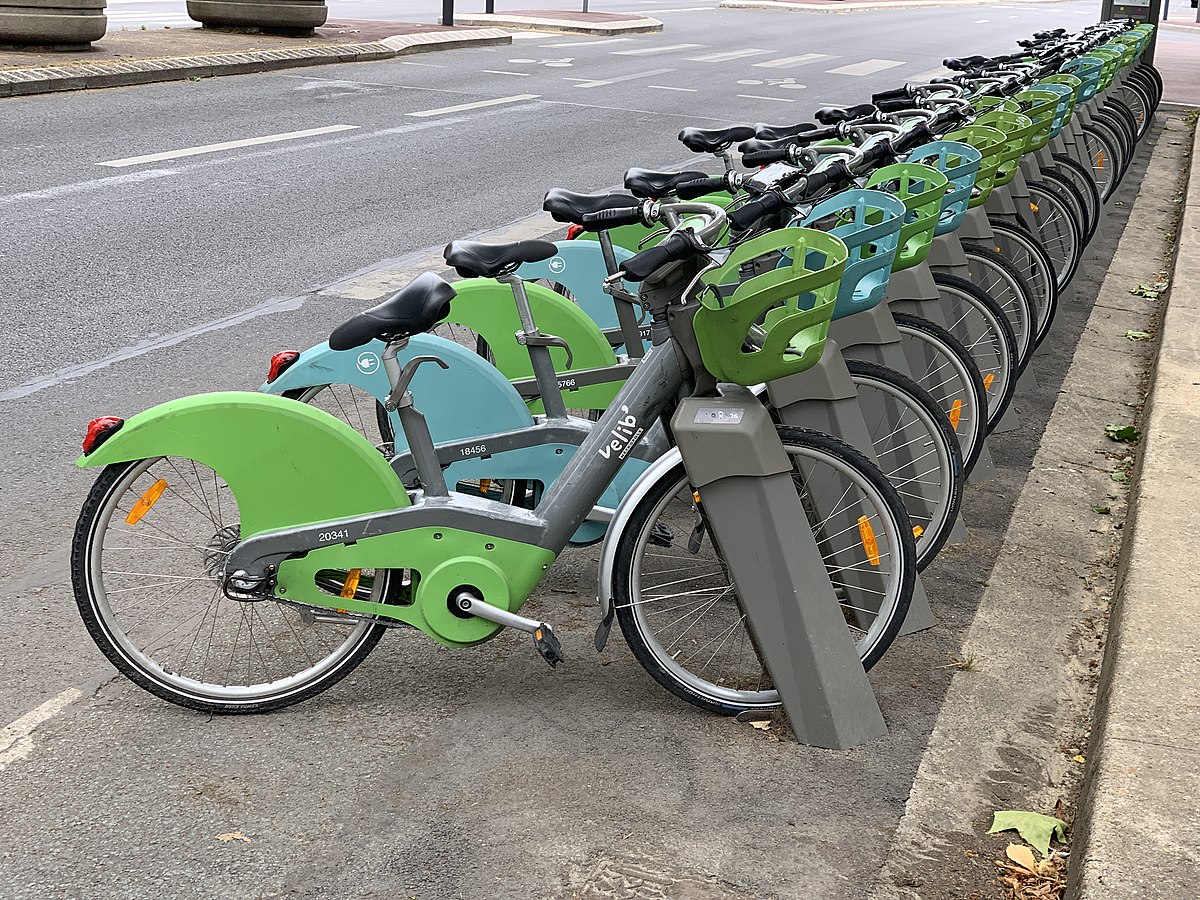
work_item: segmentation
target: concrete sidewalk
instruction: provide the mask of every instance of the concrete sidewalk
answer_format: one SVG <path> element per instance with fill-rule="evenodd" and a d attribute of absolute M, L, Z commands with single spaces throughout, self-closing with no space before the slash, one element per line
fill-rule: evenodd
<path fill-rule="evenodd" d="M 634 13 L 582 12 L 575 10 L 555 10 L 551 9 L 507 10 L 497 13 L 488 14 L 472 13 L 455 15 L 455 24 L 511 28 L 557 33 L 613 36 L 618 35 L 661 32 L 664 26 L 661 21 Z"/>
<path fill-rule="evenodd" d="M 1146 414 L 1117 599 L 1110 624 L 1084 796 L 1072 856 L 1074 896 L 1091 900 L 1126 898 L 1190 900 L 1200 891 L 1200 644 L 1195 625 L 1200 619 L 1200 591 L 1192 546 L 1200 501 L 1200 470 L 1197 466 L 1196 441 L 1200 433 L 1200 224 L 1200 142 L 1193 147 L 1192 164 L 1178 233 L 1181 250 L 1175 264 Z"/>
<path fill-rule="evenodd" d="M 328 23 L 310 37 L 289 37 L 233 33 L 202 28 L 164 29 L 111 32 L 88 50 L 61 52 L 22 50 L 0 50 L 0 98 L 57 91 L 76 90 L 256 72 L 304 66 L 389 59 L 413 53 L 511 43 L 511 35 L 498 28 L 447 27 L 438 25 L 365 20 L 341 20 Z"/>

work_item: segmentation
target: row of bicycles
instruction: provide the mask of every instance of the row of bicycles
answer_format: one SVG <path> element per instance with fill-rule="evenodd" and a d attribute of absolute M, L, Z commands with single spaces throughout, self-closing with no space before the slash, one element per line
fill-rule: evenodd
<path fill-rule="evenodd" d="M 988 436 L 1012 426 L 1014 393 L 1039 344 L 1055 338 L 1054 315 L 1161 99 L 1161 77 L 1141 59 L 1155 26 L 1113 20 L 1083 30 L 1039 32 L 1007 56 L 946 59 L 949 76 L 884 92 L 859 105 L 818 109 L 810 123 L 682 130 L 680 141 L 715 164 L 681 173 L 629 169 L 623 193 L 547 192 L 543 207 L 569 227 L 564 241 L 451 242 L 444 256 L 461 281 L 426 272 L 307 351 L 276 353 L 261 391 L 211 393 L 174 400 L 126 419 L 105 416 L 89 423 L 79 466 L 101 468 L 77 522 L 71 562 L 75 596 L 87 630 L 114 665 L 142 688 L 179 705 L 217 713 L 265 711 L 307 699 L 352 672 L 390 628 L 418 629 L 448 648 L 472 647 L 508 628 L 525 632 L 552 667 L 564 656 L 550 623 L 521 612 L 557 557 L 569 548 L 600 543 L 598 650 L 615 620 L 639 664 L 670 692 L 709 711 L 731 714 L 781 703 L 740 590 L 807 534 L 758 539 L 753 504 L 734 516 L 714 498 L 754 472 L 783 473 L 798 497 L 847 634 L 847 648 L 869 669 L 900 634 L 924 569 L 947 543 L 960 539 L 963 483 L 989 475 Z M 770 415 L 770 428 L 736 445 L 744 411 L 717 400 L 745 396 Z M 760 541 L 756 566 L 730 563 L 733 542 Z M 786 586 L 802 598 L 813 584 Z"/>

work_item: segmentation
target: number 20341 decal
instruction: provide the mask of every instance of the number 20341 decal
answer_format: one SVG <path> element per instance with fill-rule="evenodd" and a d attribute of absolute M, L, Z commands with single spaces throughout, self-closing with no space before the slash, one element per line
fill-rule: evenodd
<path fill-rule="evenodd" d="M 318 542 L 331 542 L 345 540 L 351 536 L 347 529 L 336 530 L 318 533 Z"/>

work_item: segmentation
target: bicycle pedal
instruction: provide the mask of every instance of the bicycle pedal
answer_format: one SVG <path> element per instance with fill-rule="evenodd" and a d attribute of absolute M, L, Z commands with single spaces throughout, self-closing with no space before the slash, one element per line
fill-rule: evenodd
<path fill-rule="evenodd" d="M 533 633 L 534 644 L 539 653 L 552 669 L 565 660 L 560 643 L 548 624 L 542 623 Z"/>

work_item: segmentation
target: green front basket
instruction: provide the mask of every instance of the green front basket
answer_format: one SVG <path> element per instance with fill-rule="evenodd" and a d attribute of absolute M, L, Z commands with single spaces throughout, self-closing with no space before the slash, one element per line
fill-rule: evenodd
<path fill-rule="evenodd" d="M 996 175 L 1000 164 L 1006 141 L 1004 133 L 995 128 L 985 125 L 971 124 L 944 135 L 945 140 L 966 143 L 976 148 L 982 156 L 968 208 L 973 209 L 983 205 L 987 200 L 995 184 Z"/>
<path fill-rule="evenodd" d="M 1021 112 L 1033 122 L 1034 126 L 1028 139 L 1027 151 L 1035 151 L 1041 149 L 1050 140 L 1060 100 L 1060 95 L 1052 91 L 1033 88 L 1019 92 L 1013 98 L 1021 107 Z"/>
<path fill-rule="evenodd" d="M 1003 132 L 1006 139 L 995 181 L 996 186 L 1008 185 L 1015 177 L 1021 158 L 1027 149 L 1029 140 L 1035 128 L 1034 122 L 1025 115 L 1001 110 L 994 110 L 976 118 L 976 124 L 989 125 Z"/>
<path fill-rule="evenodd" d="M 927 258 L 940 215 L 942 201 L 950 183 L 945 175 L 931 166 L 913 163 L 897 163 L 877 169 L 869 178 L 865 186 L 893 194 L 903 202 L 907 210 L 905 222 L 900 231 L 900 243 L 892 271 L 897 272 L 919 264 Z"/>
<path fill-rule="evenodd" d="M 704 364 L 717 380 L 749 386 L 804 372 L 821 358 L 848 255 L 847 246 L 837 237 L 814 229 L 790 227 L 769 232 L 735 246 L 721 266 L 701 276 L 700 308 L 694 318 L 695 333 Z M 742 266 L 756 261 L 778 266 L 742 281 Z M 780 259 L 786 252 L 791 262 Z"/>

